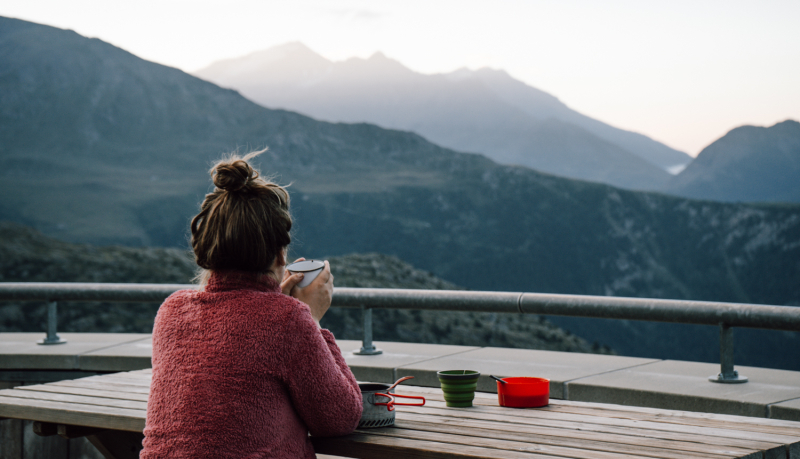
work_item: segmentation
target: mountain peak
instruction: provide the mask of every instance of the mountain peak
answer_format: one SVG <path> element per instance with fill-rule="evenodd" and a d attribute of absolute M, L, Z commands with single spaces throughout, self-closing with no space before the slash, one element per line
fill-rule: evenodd
<path fill-rule="evenodd" d="M 470 79 L 474 77 L 474 72 L 466 67 L 461 67 L 449 73 L 444 74 L 445 78 L 452 81 L 461 81 Z"/>
<path fill-rule="evenodd" d="M 407 76 L 414 73 L 400 62 L 387 56 L 382 51 L 377 51 L 366 59 L 355 57 L 346 60 L 340 63 L 342 68 L 352 77 L 360 74 L 367 75 L 371 78 L 377 77 L 375 75 L 391 76 L 395 77 L 399 75 Z"/>
<path fill-rule="evenodd" d="M 785 120 L 777 123 L 769 129 L 776 129 L 774 128 L 783 129 L 800 129 L 800 122 L 790 119 Z"/>
<path fill-rule="evenodd" d="M 199 77 L 214 82 L 220 82 L 227 79 L 238 81 L 254 73 L 269 71 L 269 67 L 279 66 L 296 69 L 302 72 L 330 65 L 330 61 L 315 52 L 301 42 L 293 41 L 251 53 L 241 57 L 217 61 L 204 68 L 192 73 Z"/>
<path fill-rule="evenodd" d="M 383 60 L 384 61 L 389 60 L 393 60 L 389 58 L 381 51 L 377 51 L 371 55 L 367 60 L 374 61 L 379 61 Z"/>
<path fill-rule="evenodd" d="M 797 178 L 800 174 L 800 122 L 789 119 L 768 127 L 747 125 L 733 129 L 701 151 L 695 160 L 674 179 L 668 191 L 687 197 L 728 201 L 800 202 L 800 189 L 797 185 Z"/>

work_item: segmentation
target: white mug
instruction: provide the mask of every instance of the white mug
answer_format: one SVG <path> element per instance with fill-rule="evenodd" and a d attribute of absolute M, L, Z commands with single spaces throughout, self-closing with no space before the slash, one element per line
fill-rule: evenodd
<path fill-rule="evenodd" d="M 297 284 L 297 287 L 303 288 L 309 285 L 322 271 L 325 265 L 323 261 L 315 260 L 303 260 L 305 261 L 296 262 L 289 265 L 285 268 L 292 273 L 303 273 L 305 278 Z"/>

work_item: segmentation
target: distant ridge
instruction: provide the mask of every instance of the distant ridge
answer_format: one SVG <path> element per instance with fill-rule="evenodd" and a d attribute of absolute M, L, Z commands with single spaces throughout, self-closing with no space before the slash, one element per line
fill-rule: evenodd
<path fill-rule="evenodd" d="M 367 59 L 352 58 L 341 62 L 330 62 L 298 41 L 261 51 L 239 58 L 217 62 L 194 73 L 199 77 L 236 90 L 261 105 L 298 111 L 320 119 L 332 121 L 375 123 L 384 127 L 414 131 L 439 144 L 456 150 L 481 153 L 501 163 L 522 165 L 557 175 L 606 183 L 627 188 L 657 190 L 669 180 L 667 169 L 684 166 L 692 159 L 688 156 L 639 134 L 617 129 L 573 111 L 553 96 L 514 79 L 504 71 L 485 68 L 475 71 L 461 69 L 448 74 L 421 75 L 378 52 Z"/>
<path fill-rule="evenodd" d="M 734 129 L 704 149 L 692 163 L 669 183 L 665 190 L 674 194 L 700 199 L 735 202 L 800 202 L 800 122 L 787 120 L 768 127 L 744 126 Z"/>

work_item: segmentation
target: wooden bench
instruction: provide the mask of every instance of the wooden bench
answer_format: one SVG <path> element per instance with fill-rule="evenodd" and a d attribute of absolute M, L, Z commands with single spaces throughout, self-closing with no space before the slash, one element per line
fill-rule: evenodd
<path fill-rule="evenodd" d="M 317 453 L 366 459 L 419 458 L 552 458 L 627 459 L 635 457 L 690 459 L 719 459 L 736 458 L 759 459 L 800 459 L 800 422 L 553 400 L 548 407 L 535 409 L 518 409 L 498 407 L 496 395 L 478 392 L 473 408 L 446 408 L 440 389 L 404 386 L 402 392 L 424 395 L 428 401 L 424 407 L 398 406 L 395 427 L 360 430 L 346 437 L 312 438 Z M 0 391 L 0 417 L 34 420 L 37 433 L 44 435 L 59 435 L 69 438 L 85 436 L 108 458 L 136 458 L 141 447 L 151 373 L 148 369 L 9 389 Z"/>

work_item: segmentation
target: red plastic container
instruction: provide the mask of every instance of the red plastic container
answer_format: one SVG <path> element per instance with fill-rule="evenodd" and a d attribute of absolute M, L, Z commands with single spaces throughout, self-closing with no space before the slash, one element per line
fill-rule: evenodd
<path fill-rule="evenodd" d="M 549 403 L 550 381 L 544 378 L 528 377 L 508 377 L 503 379 L 506 383 L 497 382 L 498 398 L 500 406 L 522 408 L 547 406 Z"/>

